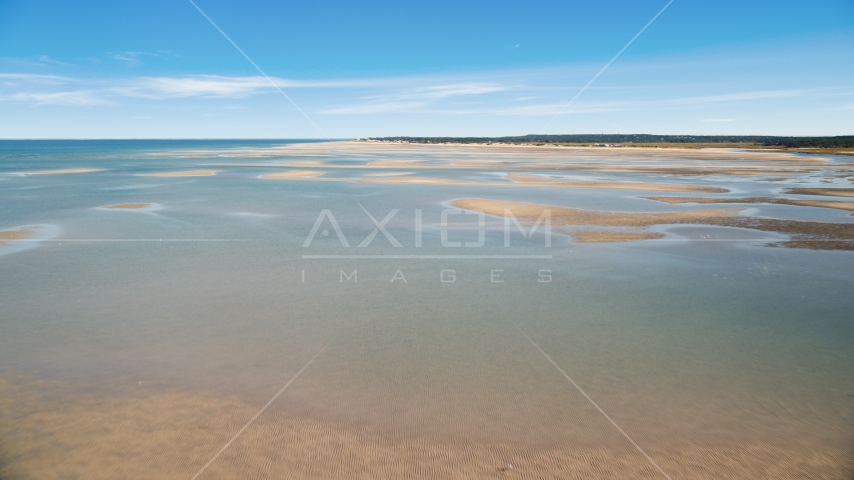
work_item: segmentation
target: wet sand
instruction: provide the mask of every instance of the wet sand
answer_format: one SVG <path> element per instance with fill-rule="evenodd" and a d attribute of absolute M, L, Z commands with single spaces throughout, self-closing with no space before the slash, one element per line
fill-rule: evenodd
<path fill-rule="evenodd" d="M 35 234 L 34 228 L 30 227 L 24 227 L 14 230 L 8 230 L 0 231 L 0 245 L 2 245 L 4 240 L 12 241 L 21 240 L 32 238 Z"/>
<path fill-rule="evenodd" d="M 93 168 L 75 168 L 73 169 L 64 169 L 44 170 L 17 172 L 17 174 L 24 175 L 47 175 L 66 174 L 83 173 L 87 173 L 103 171 L 103 169 Z"/>
<path fill-rule="evenodd" d="M 281 180 L 292 179 L 304 179 L 317 177 L 322 175 L 326 172 L 320 171 L 311 171 L 300 170 L 294 171 L 266 174 L 260 176 L 259 178 L 266 179 L 277 179 Z"/>
<path fill-rule="evenodd" d="M 708 149 L 684 148 L 603 148 L 543 146 L 479 145 L 435 145 L 393 144 L 373 142 L 327 142 L 307 144 L 296 144 L 234 151 L 228 157 L 265 158 L 310 156 L 403 157 L 417 155 L 426 159 L 383 158 L 366 163 L 332 164 L 320 161 L 295 160 L 279 163 L 283 166 L 323 167 L 349 169 L 464 169 L 489 170 L 568 171 L 610 173 L 632 173 L 681 176 L 749 176 L 814 175 L 828 169 L 834 170 L 850 168 L 850 165 L 829 163 L 827 158 L 814 155 L 800 155 L 775 151 L 748 151 L 722 148 Z M 201 158 L 207 155 L 212 158 L 223 156 L 222 151 L 198 151 L 193 154 Z M 260 166 L 256 163 L 228 163 L 232 166 Z"/>
<path fill-rule="evenodd" d="M 506 174 L 506 178 L 516 182 L 531 184 L 555 184 L 571 188 L 593 188 L 616 189 L 645 191 L 643 190 L 671 192 L 692 192 L 725 193 L 730 190 L 724 188 L 696 185 L 662 184 L 634 182 L 600 181 L 583 181 L 564 178 L 546 177 L 538 175 L 516 174 Z"/>
<path fill-rule="evenodd" d="M 111 209 L 142 209 L 152 206 L 148 203 L 126 203 L 124 204 L 120 204 L 110 205 L 103 208 Z"/>
<path fill-rule="evenodd" d="M 647 199 L 670 204 L 683 204 L 688 203 L 709 204 L 778 204 L 826 208 L 842 210 L 854 212 L 854 202 L 831 201 L 825 200 L 803 200 L 773 197 L 722 198 L 700 197 L 641 197 Z"/>
<path fill-rule="evenodd" d="M 573 240 L 579 243 L 625 242 L 657 239 L 664 238 L 664 235 L 656 232 L 638 233 L 611 232 L 605 231 L 581 231 L 572 233 Z"/>
<path fill-rule="evenodd" d="M 220 170 L 198 169 L 200 170 L 192 170 L 173 172 L 166 172 L 158 173 L 144 174 L 141 176 L 160 177 L 189 177 L 208 176 L 212 176 L 220 172 Z"/>
<path fill-rule="evenodd" d="M 396 175 L 373 178 L 358 178 L 354 181 L 365 183 L 375 183 L 421 185 L 486 186 L 493 187 L 520 187 L 610 189 L 645 191 L 686 192 L 725 193 L 730 191 L 724 188 L 693 185 L 663 184 L 636 182 L 602 181 L 589 181 L 521 174 L 509 174 L 505 177 L 512 182 L 478 181 L 459 180 L 440 178 L 416 177 L 408 177 L 400 178 Z"/>
<path fill-rule="evenodd" d="M 854 189 L 850 188 L 788 188 L 783 192 L 789 194 L 808 195 L 831 196 L 850 197 L 854 197 Z"/>
<path fill-rule="evenodd" d="M 5 413 L 1 429 L 5 441 L 0 452 L 1 478 L 186 479 L 195 475 L 260 408 L 239 398 L 177 392 L 146 393 L 143 386 L 136 395 L 119 397 L 78 394 L 59 401 L 37 391 L 57 386 L 42 384 L 25 389 L 0 378 L 0 407 Z M 637 451 L 608 442 L 597 445 L 596 441 L 583 446 L 576 441 L 559 440 L 541 445 L 524 441 L 477 444 L 449 437 L 379 435 L 349 424 L 302 417 L 279 408 L 262 416 L 201 474 L 200 478 L 461 478 L 663 478 Z M 844 443 L 835 444 L 822 437 L 787 435 L 784 428 L 778 438 L 745 438 L 726 442 L 697 438 L 689 443 L 662 440 L 645 444 L 645 449 L 672 478 L 792 479 L 811 478 L 845 478 L 854 468 L 854 457 Z"/>
<path fill-rule="evenodd" d="M 696 210 L 690 211 L 658 213 L 644 213 L 610 212 L 576 209 L 572 208 L 507 201 L 471 198 L 452 200 L 452 206 L 468 210 L 479 211 L 487 214 L 504 217 L 506 210 L 518 218 L 535 221 L 547 211 L 550 212 L 552 225 L 559 226 L 593 225 L 619 227 L 644 227 L 661 224 L 700 223 L 704 219 L 710 219 L 737 214 L 741 209 Z"/>
<path fill-rule="evenodd" d="M 812 222 L 755 217 L 737 215 L 742 209 L 704 210 L 658 213 L 630 213 L 594 211 L 546 205 L 473 198 L 453 200 L 451 204 L 459 208 L 503 217 L 508 211 L 518 218 L 523 218 L 528 221 L 536 221 L 549 210 L 553 226 L 568 226 L 591 225 L 613 227 L 647 227 L 655 225 L 678 224 L 710 225 L 741 228 L 791 235 L 790 240 L 773 244 L 779 246 L 820 250 L 854 250 L 854 223 L 834 223 Z M 642 231 L 634 231 L 629 233 L 637 234 L 646 233 Z M 613 232 L 620 235 L 627 232 Z"/>

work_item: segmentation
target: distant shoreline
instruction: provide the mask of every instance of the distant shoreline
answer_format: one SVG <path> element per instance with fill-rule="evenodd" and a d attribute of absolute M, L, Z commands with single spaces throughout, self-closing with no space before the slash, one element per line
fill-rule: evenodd
<path fill-rule="evenodd" d="M 810 153 L 854 155 L 854 136 L 812 137 L 756 136 L 725 136 L 658 135 L 642 134 L 580 134 L 576 135 L 534 135 L 498 137 L 373 137 L 355 140 L 369 142 L 444 145 L 495 145 L 518 146 L 583 147 L 617 148 L 622 147 L 649 148 L 740 148 L 782 151 L 794 153 Z"/>

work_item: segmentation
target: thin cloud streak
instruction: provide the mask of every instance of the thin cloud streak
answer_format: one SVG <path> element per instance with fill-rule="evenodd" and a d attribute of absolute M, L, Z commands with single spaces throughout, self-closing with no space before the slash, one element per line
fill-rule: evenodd
<path fill-rule="evenodd" d="M 132 99 L 163 101 L 186 99 L 210 100 L 223 99 L 242 99 L 276 93 L 276 88 L 327 89 L 340 90 L 334 95 L 322 95 L 323 103 L 312 108 L 316 113 L 327 115 L 374 115 L 392 113 L 422 113 L 442 115 L 511 116 L 526 117 L 556 115 L 567 104 L 557 101 L 554 88 L 549 85 L 530 85 L 523 74 L 504 75 L 490 74 L 451 77 L 447 76 L 397 77 L 329 80 L 294 80 L 275 77 L 199 75 L 163 76 L 144 76 L 113 80 L 72 78 L 67 76 L 21 73 L 0 73 L 0 102 L 22 103 L 37 106 L 51 105 L 73 107 L 115 106 Z M 852 93 L 836 88 L 826 89 L 790 89 L 747 91 L 712 95 L 633 100 L 589 101 L 572 105 L 564 113 L 572 115 L 634 110 L 682 109 L 694 106 L 760 101 L 787 98 L 816 98 L 846 95 Z M 621 89 L 632 87 L 607 87 Z"/>

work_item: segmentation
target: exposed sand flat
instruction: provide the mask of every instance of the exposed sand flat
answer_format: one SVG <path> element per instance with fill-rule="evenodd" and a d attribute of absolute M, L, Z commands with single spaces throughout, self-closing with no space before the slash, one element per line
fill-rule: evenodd
<path fill-rule="evenodd" d="M 493 182 L 477 182 L 462 180 L 457 180 L 437 178 L 417 177 L 407 177 L 403 178 L 393 177 L 378 177 L 376 178 L 359 178 L 354 181 L 362 183 L 408 184 L 431 185 L 444 185 L 487 186 L 513 186 L 509 183 Z"/>
<path fill-rule="evenodd" d="M 583 231 L 573 233 L 574 240 L 579 243 L 623 242 L 645 240 L 663 238 L 665 235 L 655 232 L 633 233 L 620 232 L 598 231 Z"/>
<path fill-rule="evenodd" d="M 21 227 L 16 229 L 0 231 L 0 247 L 8 247 L 16 244 L 17 241 L 31 239 L 36 235 L 35 227 Z"/>
<path fill-rule="evenodd" d="M 730 166 L 684 165 L 675 164 L 669 167 L 652 167 L 644 165 L 636 166 L 604 164 L 600 165 L 567 165 L 562 167 L 548 166 L 537 167 L 542 170 L 564 170 L 609 173 L 639 173 L 684 176 L 728 175 L 733 176 L 753 176 L 782 175 L 795 173 L 804 174 L 817 173 L 818 169 L 806 169 L 799 167 L 793 167 L 789 169 L 776 165 L 762 166 L 751 168 L 734 168 Z"/>
<path fill-rule="evenodd" d="M 377 160 L 367 164 L 367 167 L 374 168 L 409 168 L 421 166 L 417 160 Z"/>
<path fill-rule="evenodd" d="M 131 397 L 76 395 L 51 399 L 0 380 L 0 405 L 5 417 L 0 427 L 4 440 L 0 478 L 187 479 L 194 476 L 259 408 L 239 398 L 177 392 L 140 393 Z M 530 445 L 528 439 L 485 445 L 451 437 L 386 435 L 353 425 L 293 416 L 279 403 L 263 414 L 207 468 L 201 478 L 479 478 L 662 478 L 643 457 L 620 439 L 606 444 L 581 445 L 564 441 Z M 785 428 L 777 436 L 697 437 L 687 442 L 662 431 L 659 441 L 642 441 L 644 450 L 673 478 L 772 478 L 777 479 L 848 478 L 854 463 L 848 444 L 812 436 L 801 438 Z"/>
<path fill-rule="evenodd" d="M 297 171 L 292 171 L 277 173 L 265 174 L 260 176 L 259 178 L 268 179 L 287 180 L 288 179 L 301 179 L 317 177 L 322 175 L 326 172 L 320 171 L 296 170 Z"/>
<path fill-rule="evenodd" d="M 151 206 L 151 203 L 127 203 L 123 204 L 119 204 L 111 205 L 104 207 L 110 209 L 143 209 Z"/>
<path fill-rule="evenodd" d="M 548 177 L 537 175 L 510 173 L 505 178 L 517 182 L 531 184 L 556 184 L 567 187 L 576 188 L 599 188 L 650 191 L 679 192 L 694 192 L 725 193 L 730 191 L 724 188 L 696 185 L 689 185 L 631 182 L 603 181 L 586 181 L 563 178 Z"/>
<path fill-rule="evenodd" d="M 651 200 L 672 204 L 696 203 L 701 204 L 758 204 L 765 203 L 815 207 L 836 209 L 854 212 L 854 202 L 831 201 L 825 200 L 804 200 L 770 197 L 721 198 L 697 197 L 641 197 Z"/>
<path fill-rule="evenodd" d="M 326 167 L 330 165 L 320 161 L 312 160 L 310 161 L 295 161 L 287 162 L 281 165 L 293 167 Z"/>
<path fill-rule="evenodd" d="M 529 221 L 535 221 L 549 209 L 553 226 L 596 225 L 610 227 L 640 227 L 641 230 L 629 233 L 644 233 L 642 228 L 654 225 L 669 224 L 697 224 L 744 228 L 783 234 L 793 236 L 790 240 L 774 244 L 781 246 L 822 250 L 854 250 L 854 224 L 838 223 L 811 222 L 754 217 L 735 215 L 742 209 L 706 210 L 696 210 L 680 212 L 652 213 L 627 213 L 595 211 L 526 203 L 473 198 L 453 200 L 452 204 L 459 208 L 476 211 L 497 216 L 504 216 L 507 210 L 516 217 Z"/>
<path fill-rule="evenodd" d="M 33 237 L 35 234 L 33 227 L 23 227 L 13 230 L 8 230 L 0 231 L 0 244 L 3 244 L 2 240 L 11 240 L 11 241 L 28 239 Z"/>
<path fill-rule="evenodd" d="M 391 169 L 504 171 L 583 172 L 610 174 L 639 174 L 685 176 L 785 177 L 811 175 L 829 175 L 835 170 L 850 168 L 850 165 L 831 162 L 827 158 L 811 155 L 801 155 L 771 150 L 751 151 L 722 148 L 639 148 L 635 147 L 607 148 L 548 146 L 476 145 L 435 145 L 395 144 L 375 142 L 323 142 L 319 143 L 295 144 L 242 150 L 245 158 L 313 156 L 333 156 L 348 157 L 357 161 L 338 164 L 300 160 L 279 164 L 283 166 L 308 167 L 323 167 L 341 169 Z M 362 157 L 379 157 L 380 159 L 365 163 L 357 162 Z M 381 158 L 399 156 L 403 157 L 417 155 L 417 159 Z M 222 157 L 222 151 L 210 150 L 209 155 Z M 263 166 L 256 163 L 229 164 L 239 166 Z M 230 151 L 229 157 L 240 157 L 236 152 Z"/>
<path fill-rule="evenodd" d="M 831 196 L 850 197 L 854 197 L 854 188 L 788 188 L 783 192 L 789 194 L 808 195 Z"/>
<path fill-rule="evenodd" d="M 779 202 L 785 204 L 815 207 L 836 209 L 854 212 L 854 202 L 845 202 L 821 200 L 806 200 L 786 199 L 785 201 Z"/>
<path fill-rule="evenodd" d="M 161 177 L 188 177 L 207 176 L 211 176 L 216 174 L 220 172 L 220 170 L 213 170 L 201 169 L 199 170 L 194 170 L 174 172 L 168 172 L 147 174 L 143 174 L 140 176 Z"/>
<path fill-rule="evenodd" d="M 73 169 L 65 169 L 43 170 L 33 171 L 17 172 L 17 174 L 24 175 L 46 175 L 65 174 L 84 173 L 88 173 L 102 171 L 105 169 L 93 168 L 75 168 Z"/>
<path fill-rule="evenodd" d="M 364 176 L 371 177 L 393 177 L 413 174 L 415 172 L 379 172 L 375 173 L 368 173 Z"/>
<path fill-rule="evenodd" d="M 571 146 L 493 145 L 454 145 L 398 144 L 371 142 L 338 141 L 334 142 L 318 142 L 255 148 L 182 151 L 180 155 L 198 157 L 211 156 L 245 157 L 250 158 L 291 156 L 325 156 L 353 154 L 384 156 L 422 154 L 444 156 L 449 159 L 476 160 L 479 155 L 488 158 L 559 158 L 563 157 L 602 158 L 629 157 L 635 159 L 656 159 L 660 160 L 681 159 L 696 161 L 731 161 L 764 163 L 769 161 L 782 162 L 792 162 L 815 165 L 827 162 L 827 158 L 812 155 L 808 156 L 774 150 L 746 150 L 726 148 L 684 148 L 676 147 L 660 148 L 638 147 L 602 148 Z"/>
<path fill-rule="evenodd" d="M 546 210 L 550 210 L 552 226 L 593 225 L 620 227 L 644 227 L 653 225 L 675 223 L 703 223 L 696 220 L 737 214 L 741 209 L 698 210 L 679 212 L 653 213 L 629 213 L 596 211 L 517 202 L 471 198 L 454 200 L 452 204 L 456 207 L 468 210 L 480 211 L 484 213 L 503 217 L 507 210 L 519 219 L 537 220 Z"/>
<path fill-rule="evenodd" d="M 486 145 L 462 144 L 399 144 L 376 142 L 339 141 L 292 144 L 254 149 L 242 149 L 246 154 L 275 156 L 314 153 L 320 152 L 335 154 L 351 152 L 385 155 L 397 152 L 408 155 L 414 153 L 460 154 L 468 156 L 482 154 L 489 156 L 515 156 L 519 155 L 548 157 L 569 155 L 602 157 L 627 156 L 646 158 L 664 158 L 677 156 L 682 158 L 694 160 L 741 160 L 746 159 L 762 161 L 772 160 L 811 163 L 826 162 L 827 158 L 816 156 L 806 156 L 775 150 L 746 150 L 727 148 L 681 148 L 676 146 L 664 148 L 634 147 L 608 148 L 569 146 L 504 145 L 500 144 Z M 222 150 L 195 151 L 195 154 L 222 154 Z"/>
<path fill-rule="evenodd" d="M 613 189 L 648 191 L 687 192 L 725 193 L 730 190 L 716 187 L 668 184 L 658 184 L 638 182 L 580 181 L 523 174 L 509 174 L 505 177 L 512 182 L 475 181 L 420 177 L 410 177 L 400 178 L 393 176 L 386 178 L 358 178 L 356 182 L 368 183 L 439 185 L 509 187 L 575 188 L 590 188 Z"/>

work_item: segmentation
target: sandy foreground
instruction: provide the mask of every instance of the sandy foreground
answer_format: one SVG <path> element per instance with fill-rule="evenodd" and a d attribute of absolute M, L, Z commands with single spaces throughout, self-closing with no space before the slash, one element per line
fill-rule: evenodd
<path fill-rule="evenodd" d="M 184 479 L 192 478 L 259 408 L 238 398 L 199 393 L 166 392 L 119 397 L 106 397 L 81 394 L 56 400 L 0 378 L 0 407 L 5 413 L 2 425 L 4 443 L 0 452 L 0 474 L 1 478 Z M 566 478 L 664 478 L 635 449 L 614 441 L 563 444 L 567 440 L 544 444 L 520 442 L 483 444 L 460 438 L 382 434 L 344 423 L 300 417 L 280 408 L 265 413 L 198 477 L 203 479 L 224 478 Z M 812 478 L 847 478 L 854 466 L 854 456 L 844 442 L 799 435 L 787 435 L 784 429 L 778 438 L 750 438 L 722 441 L 695 439 L 689 442 L 661 440 L 644 442 L 644 450 L 673 478 L 793 479 Z M 603 429 L 603 425 L 585 425 L 589 428 Z"/>

